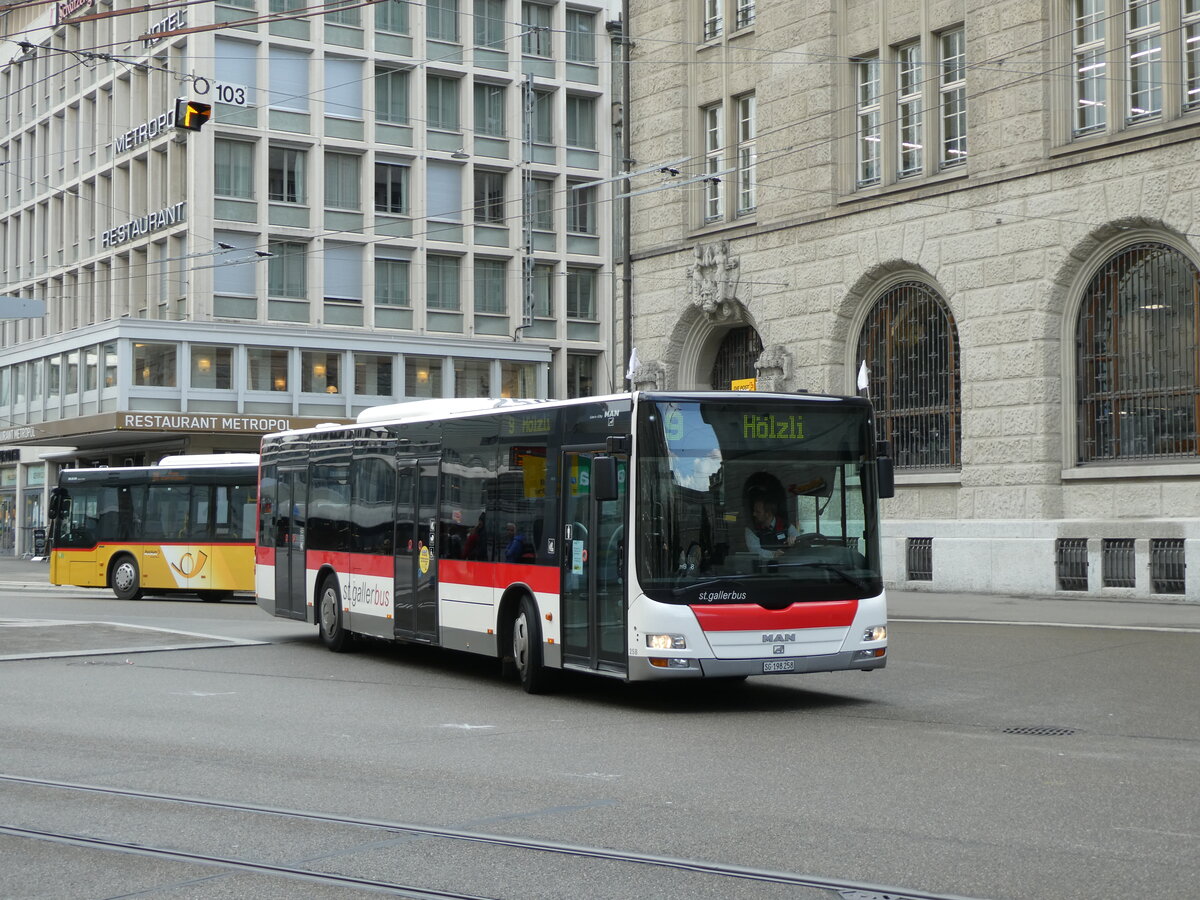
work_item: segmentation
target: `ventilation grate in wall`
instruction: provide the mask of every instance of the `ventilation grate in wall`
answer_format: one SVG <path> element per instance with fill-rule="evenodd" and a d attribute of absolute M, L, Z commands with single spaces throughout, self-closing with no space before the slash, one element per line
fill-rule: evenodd
<path fill-rule="evenodd" d="M 908 580 L 913 581 L 917 580 L 932 581 L 932 537 L 908 537 L 906 543 L 906 556 L 907 576 Z"/>
<path fill-rule="evenodd" d="M 1068 591 L 1088 591 L 1088 559 L 1086 538 L 1058 538 L 1055 545 L 1055 558 L 1057 585 L 1059 590 Z"/>
<path fill-rule="evenodd" d="M 1102 583 L 1104 587 L 1116 587 L 1131 588 L 1135 587 L 1135 547 L 1133 539 L 1103 539 L 1102 544 Z"/>

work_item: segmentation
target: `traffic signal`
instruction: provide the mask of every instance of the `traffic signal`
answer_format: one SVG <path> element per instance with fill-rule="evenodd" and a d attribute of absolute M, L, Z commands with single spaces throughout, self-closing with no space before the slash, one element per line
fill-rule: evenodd
<path fill-rule="evenodd" d="M 176 100 L 175 123 L 177 128 L 193 131 L 199 131 L 205 123 L 210 119 L 212 112 L 211 104 L 203 103 L 181 98 Z"/>

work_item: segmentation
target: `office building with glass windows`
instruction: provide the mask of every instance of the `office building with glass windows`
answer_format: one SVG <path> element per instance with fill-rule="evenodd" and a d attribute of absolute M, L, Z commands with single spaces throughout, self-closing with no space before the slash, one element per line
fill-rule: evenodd
<path fill-rule="evenodd" d="M 18 493 L 39 494 L 54 473 L 31 474 L 46 456 L 61 464 L 147 464 L 168 453 L 255 449 L 262 433 L 317 422 L 349 420 L 366 407 L 414 398 L 577 396 L 612 390 L 611 337 L 611 44 L 606 3 L 502 0 L 304 4 L 287 0 L 227 0 L 175 8 L 135 6 L 127 0 L 68 0 L 0 7 L 3 22 L 0 253 L 4 295 L 45 301 L 45 317 L 0 322 L 0 444 L 20 452 L 0 467 L 0 511 L 24 509 Z M 185 130 L 175 116 L 179 99 L 211 106 L 211 118 L 197 130 Z"/>
<path fill-rule="evenodd" d="M 1191 0 L 1021 0 L 984 7 L 958 2 L 854 0 L 836 4 L 773 4 L 746 0 L 672 0 L 632 6 L 631 153 L 644 173 L 631 185 L 636 386 L 675 389 L 741 386 L 870 396 L 897 467 L 898 494 L 884 504 L 886 580 L 896 588 L 1068 597 L 1200 600 L 1200 3 Z"/>

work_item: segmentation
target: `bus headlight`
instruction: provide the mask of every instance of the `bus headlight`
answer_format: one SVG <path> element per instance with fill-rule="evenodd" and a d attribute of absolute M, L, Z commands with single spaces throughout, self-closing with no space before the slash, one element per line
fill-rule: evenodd
<path fill-rule="evenodd" d="M 648 648 L 659 650 L 680 650 L 687 649 L 686 639 L 683 635 L 677 634 L 646 634 L 646 644 Z"/>
<path fill-rule="evenodd" d="M 887 639 L 887 629 L 885 625 L 876 625 L 866 629 L 862 639 L 865 642 L 869 642 L 882 641 Z"/>

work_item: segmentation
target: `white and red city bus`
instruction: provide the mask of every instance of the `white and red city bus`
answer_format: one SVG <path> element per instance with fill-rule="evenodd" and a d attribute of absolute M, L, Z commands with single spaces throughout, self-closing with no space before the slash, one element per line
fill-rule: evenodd
<path fill-rule="evenodd" d="M 583 671 L 633 681 L 877 669 L 887 665 L 886 602 L 881 579 L 878 499 L 892 494 L 892 462 L 877 451 L 871 405 L 863 398 L 739 392 L 639 392 L 565 401 L 468 401 L 415 402 L 365 411 L 356 423 L 269 434 L 261 445 L 256 586 L 258 604 L 270 614 L 313 622 L 330 650 L 346 650 L 358 636 L 435 645 L 498 658 L 534 693 L 547 689 L 561 670 Z"/>

